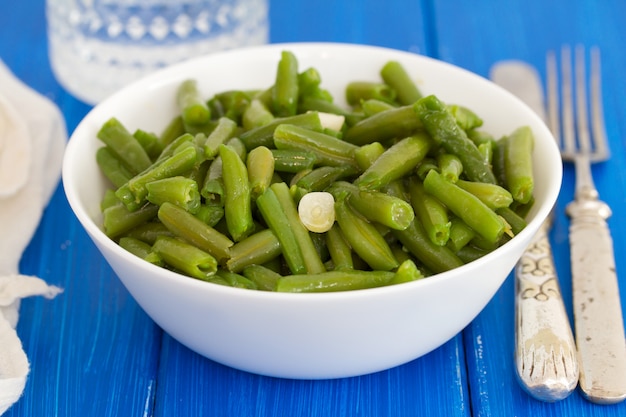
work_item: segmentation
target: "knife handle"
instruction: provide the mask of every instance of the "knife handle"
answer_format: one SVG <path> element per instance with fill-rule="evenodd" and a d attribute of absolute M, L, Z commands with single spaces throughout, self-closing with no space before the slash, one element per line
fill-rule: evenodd
<path fill-rule="evenodd" d="M 615 264 L 613 245 L 606 219 L 610 218 L 611 210 L 607 204 L 596 199 L 579 198 L 568 205 L 566 211 L 571 218 L 570 231 L 571 264 L 572 272 L 573 305 L 577 345 L 581 362 L 580 379 L 579 383 L 584 396 L 594 403 L 610 404 L 620 402 L 626 398 L 626 343 Z"/>
<path fill-rule="evenodd" d="M 576 387 L 579 377 L 579 370 L 575 343 L 561 294 L 550 244 L 547 235 L 548 225 L 546 221 L 541 227 L 522 256 L 515 269 L 516 283 L 516 369 L 518 378 L 522 386 L 530 395 L 542 401 L 553 402 L 566 398 Z"/>

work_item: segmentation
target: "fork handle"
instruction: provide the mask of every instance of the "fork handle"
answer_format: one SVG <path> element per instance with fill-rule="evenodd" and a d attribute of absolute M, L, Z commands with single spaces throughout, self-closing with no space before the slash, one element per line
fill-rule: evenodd
<path fill-rule="evenodd" d="M 564 399 L 576 388 L 579 377 L 579 368 L 575 344 L 571 328 L 564 305 L 553 260 L 553 256 L 547 233 L 549 226 L 546 221 L 541 227 L 522 256 L 515 269 L 516 285 L 516 366 L 517 376 L 523 388 L 532 396 L 543 401 L 552 402 Z"/>
<path fill-rule="evenodd" d="M 586 398 L 595 403 L 610 404 L 620 402 L 626 398 L 626 343 L 615 264 L 612 238 L 606 220 L 612 215 L 608 204 L 596 199 L 579 198 L 567 206 L 566 211 L 571 218 L 570 237 L 574 319 L 577 345 L 581 363 L 579 385 Z"/>

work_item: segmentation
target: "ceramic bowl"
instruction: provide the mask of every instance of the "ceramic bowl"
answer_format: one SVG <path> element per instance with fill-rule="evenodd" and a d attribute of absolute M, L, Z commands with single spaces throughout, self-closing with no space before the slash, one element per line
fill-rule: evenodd
<path fill-rule="evenodd" d="M 269 376 L 303 379 L 350 377 L 383 370 L 409 362 L 439 347 L 466 327 L 489 302 L 511 271 L 557 199 L 562 177 L 561 160 L 553 137 L 540 118 L 517 98 L 484 78 L 453 65 L 415 54 L 377 47 L 343 44 L 305 43 L 301 44 L 276 44 L 203 56 L 159 71 L 123 89 L 97 105 L 75 129 L 67 146 L 62 174 L 66 195 L 74 213 L 108 263 L 138 303 L 159 326 L 184 345 L 210 359 L 238 369 Z M 115 116 L 132 131 L 137 128 L 160 132 L 176 113 L 175 90 L 183 80 L 194 77 L 205 96 L 230 89 L 260 89 L 273 84 L 278 60 L 283 49 L 295 53 L 302 69 L 312 66 L 319 70 L 324 85 L 342 105 L 345 85 L 352 80 L 379 80 L 379 69 L 389 60 L 398 60 L 415 79 L 424 94 L 435 94 L 445 102 L 466 105 L 484 118 L 484 129 L 499 137 L 523 125 L 529 125 L 535 134 L 534 165 L 536 180 L 535 203 L 529 215 L 527 227 L 513 239 L 493 252 L 462 267 L 411 283 L 374 289 L 322 294 L 284 294 L 232 288 L 192 279 L 145 262 L 121 248 L 102 232 L 100 202 L 107 184 L 96 163 L 94 155 L 100 144 L 95 134 L 105 120 Z"/>

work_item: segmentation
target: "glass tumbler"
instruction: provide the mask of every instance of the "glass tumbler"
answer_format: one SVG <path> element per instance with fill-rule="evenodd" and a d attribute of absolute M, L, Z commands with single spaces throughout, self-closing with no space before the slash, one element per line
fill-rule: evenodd
<path fill-rule="evenodd" d="M 268 0 L 47 0 L 46 9 L 48 25 L 49 53 L 51 65 L 56 78 L 65 89 L 84 102 L 94 105 L 128 83 L 156 69 L 196 56 L 218 51 L 268 43 Z"/>

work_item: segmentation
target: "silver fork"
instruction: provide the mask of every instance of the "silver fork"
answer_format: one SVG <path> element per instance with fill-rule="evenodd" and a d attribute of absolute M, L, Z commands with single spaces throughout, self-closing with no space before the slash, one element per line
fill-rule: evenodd
<path fill-rule="evenodd" d="M 570 46 L 563 46 L 561 52 L 561 91 L 562 101 L 560 118 L 558 112 L 559 104 L 557 78 L 557 60 L 554 52 L 547 52 L 547 78 L 549 122 L 556 138 L 560 140 L 561 153 L 564 160 L 575 163 L 576 185 L 574 199 L 566 208 L 566 212 L 571 219 L 570 230 L 570 242 L 574 316 L 576 340 L 580 361 L 580 374 L 579 385 L 585 397 L 595 403 L 611 404 L 624 400 L 626 396 L 626 344 L 615 264 L 612 238 L 606 221 L 612 214 L 609 206 L 600 200 L 592 178 L 591 164 L 609 159 L 609 150 L 605 132 L 601 93 L 600 52 L 596 47 L 590 50 L 590 80 L 589 92 L 591 99 L 590 111 L 588 112 L 586 84 L 585 49 L 578 45 L 575 50 L 575 73 L 572 77 L 572 56 Z M 591 123 L 590 133 L 588 117 Z"/>

